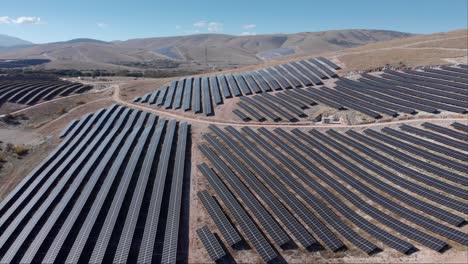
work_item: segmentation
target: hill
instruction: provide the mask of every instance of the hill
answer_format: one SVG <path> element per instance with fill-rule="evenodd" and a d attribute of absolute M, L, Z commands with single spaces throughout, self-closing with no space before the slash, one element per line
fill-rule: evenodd
<path fill-rule="evenodd" d="M 413 34 L 392 31 L 378 30 L 338 30 L 334 31 L 311 32 L 249 36 L 237 36 L 218 34 L 205 34 L 185 36 L 133 39 L 108 43 L 94 40 L 82 39 L 59 43 L 53 43 L 0 52 L 0 58 L 7 59 L 38 58 L 51 59 L 50 63 L 46 64 L 46 68 L 52 69 L 105 69 L 110 70 L 144 68 L 184 68 L 208 70 L 223 69 L 229 69 L 261 63 L 267 61 L 295 56 L 341 50 L 345 48 L 356 47 L 371 43 L 409 37 Z"/>
<path fill-rule="evenodd" d="M 19 38 L 6 35 L 0 34 L 0 48 L 5 48 L 17 46 L 22 46 L 29 45 L 33 44 L 33 43 Z"/>

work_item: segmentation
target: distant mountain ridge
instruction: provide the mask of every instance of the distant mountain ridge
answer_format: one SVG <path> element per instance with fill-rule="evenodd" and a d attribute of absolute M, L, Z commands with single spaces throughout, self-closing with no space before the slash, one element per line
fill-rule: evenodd
<path fill-rule="evenodd" d="M 13 47 L 17 46 L 21 46 L 32 45 L 33 43 L 19 38 L 2 34 L 0 34 L 0 47 L 5 48 Z"/>
<path fill-rule="evenodd" d="M 237 36 L 221 34 L 205 34 L 182 36 L 147 38 L 108 42 L 91 39 L 75 39 L 69 41 L 45 44 L 11 50 L 0 51 L 0 58 L 9 59 L 39 58 L 52 60 L 44 67 L 54 69 L 105 69 L 109 70 L 130 69 L 144 66 L 162 65 L 157 61 L 172 61 L 182 67 L 204 69 L 217 67 L 223 69 L 252 65 L 264 62 L 265 60 L 278 59 L 288 56 L 299 56 L 338 50 L 345 48 L 358 46 L 376 42 L 408 37 L 414 34 L 384 30 L 359 30 L 339 30 L 316 32 L 306 32 L 291 34 L 278 34 L 247 36 Z M 171 67 L 174 63 L 168 63 Z"/>

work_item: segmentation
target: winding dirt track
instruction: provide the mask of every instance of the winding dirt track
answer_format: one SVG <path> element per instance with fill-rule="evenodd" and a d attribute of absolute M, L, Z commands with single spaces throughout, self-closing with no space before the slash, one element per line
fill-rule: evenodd
<path fill-rule="evenodd" d="M 165 117 L 172 118 L 181 121 L 188 121 L 194 123 L 207 125 L 214 124 L 212 125 L 230 126 L 263 127 L 278 128 L 276 127 L 303 128 L 347 128 L 370 127 L 394 124 L 404 124 L 425 121 L 461 121 L 466 122 L 467 118 L 466 117 L 454 118 L 429 118 L 419 119 L 401 120 L 389 121 L 391 122 L 375 123 L 354 125 L 336 124 L 329 124 L 325 125 L 315 124 L 311 122 L 302 122 L 285 124 L 283 123 L 244 122 L 238 122 L 200 119 L 191 117 L 183 116 L 175 113 L 130 103 L 125 101 L 120 98 L 120 87 L 117 86 L 114 90 L 113 96 L 113 100 L 120 104 L 133 108 L 152 113 Z"/>

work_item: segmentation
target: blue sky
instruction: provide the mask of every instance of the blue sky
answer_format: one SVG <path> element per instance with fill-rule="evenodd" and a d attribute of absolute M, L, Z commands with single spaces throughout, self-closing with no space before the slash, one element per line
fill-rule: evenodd
<path fill-rule="evenodd" d="M 176 0 L 43 0 L 3 0 L 0 9 L 0 33 L 19 37 L 37 43 L 60 41 L 83 37 L 94 38 L 108 41 L 136 38 L 183 35 L 203 33 L 219 33 L 236 35 L 304 32 L 354 28 L 365 29 L 385 29 L 416 33 L 431 33 L 464 28 L 468 28 L 468 0 L 354 0 L 318 0 L 289 0 L 285 1 L 271 0 L 237 0 L 233 1 L 197 0 L 186 1 Z"/>

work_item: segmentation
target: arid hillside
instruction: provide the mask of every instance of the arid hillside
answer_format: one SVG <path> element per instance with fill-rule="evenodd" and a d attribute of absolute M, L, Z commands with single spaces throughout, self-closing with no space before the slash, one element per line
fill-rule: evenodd
<path fill-rule="evenodd" d="M 12 49 L 0 52 L 0 59 L 17 59 L 30 58 L 51 59 L 50 63 L 43 65 L 47 69 L 75 69 L 79 70 L 100 69 L 112 70 L 135 69 L 185 68 L 208 70 L 230 69 L 278 59 L 339 50 L 346 48 L 361 46 L 366 44 L 408 37 L 413 34 L 392 31 L 376 30 L 340 30 L 336 31 L 310 32 L 291 34 L 282 34 L 247 36 L 237 36 L 217 34 L 207 34 L 186 36 L 134 39 L 123 41 L 110 42 L 92 41 L 88 39 L 38 45 L 24 48 Z"/>

